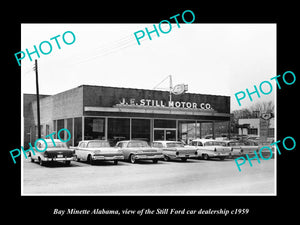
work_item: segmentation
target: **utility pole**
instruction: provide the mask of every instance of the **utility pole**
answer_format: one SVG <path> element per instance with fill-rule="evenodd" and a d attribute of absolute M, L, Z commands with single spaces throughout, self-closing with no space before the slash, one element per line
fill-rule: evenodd
<path fill-rule="evenodd" d="M 35 59 L 35 65 L 36 81 L 36 88 L 37 104 L 37 114 L 38 130 L 38 138 L 41 138 L 41 134 L 40 119 L 40 112 L 39 97 L 39 93 L 38 78 L 38 72 L 37 59 Z"/>
<path fill-rule="evenodd" d="M 170 85 L 169 89 L 170 103 L 172 100 L 172 92 L 173 88 L 172 81 L 172 75 L 169 75 L 169 85 Z"/>

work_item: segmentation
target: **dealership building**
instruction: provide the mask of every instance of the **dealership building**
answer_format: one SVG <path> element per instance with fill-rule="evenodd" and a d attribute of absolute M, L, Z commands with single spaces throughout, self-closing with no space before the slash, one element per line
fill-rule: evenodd
<path fill-rule="evenodd" d="M 53 95 L 40 95 L 40 113 L 41 135 L 42 138 L 63 128 L 67 128 L 71 134 L 71 138 L 69 142 L 70 146 L 77 146 L 79 141 L 96 139 L 109 140 L 112 145 L 121 140 L 137 139 L 151 142 L 155 140 L 181 140 L 187 143 L 191 139 L 203 137 L 211 134 L 214 138 L 217 134 L 228 133 L 230 129 L 230 96 L 209 95 L 192 93 L 184 93 L 176 95 L 166 91 L 111 87 L 90 85 L 82 85 L 75 88 Z M 37 137 L 37 103 L 35 94 L 23 94 L 24 146 L 28 146 L 29 142 L 33 143 Z M 67 134 L 62 132 L 60 136 L 65 139 Z"/>

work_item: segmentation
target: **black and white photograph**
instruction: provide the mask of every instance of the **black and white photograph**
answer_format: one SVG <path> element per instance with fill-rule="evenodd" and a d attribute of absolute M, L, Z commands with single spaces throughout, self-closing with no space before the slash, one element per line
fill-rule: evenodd
<path fill-rule="evenodd" d="M 158 223 L 164 221 L 214 223 L 215 219 L 228 223 L 228 219 L 234 222 L 265 223 L 287 218 L 291 219 L 297 215 L 296 197 L 298 155 L 296 142 L 298 130 L 297 103 L 297 19 L 296 6 L 288 1 L 269 4 L 250 2 L 228 2 L 218 3 L 214 1 L 195 5 L 157 4 L 150 2 L 104 4 L 100 2 L 76 2 L 37 4 L 28 1 L 26 8 L 20 5 L 5 8 L 3 38 L 5 72 L 2 79 L 3 143 L 3 184 L 5 197 L 3 219 L 20 217 L 22 222 L 41 223 L 45 221 L 51 223 L 114 223 L 118 219 L 122 224 L 137 221 Z"/>

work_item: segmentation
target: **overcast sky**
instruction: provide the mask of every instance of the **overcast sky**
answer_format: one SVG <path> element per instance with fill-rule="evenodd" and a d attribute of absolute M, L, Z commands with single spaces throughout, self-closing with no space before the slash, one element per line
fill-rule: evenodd
<path fill-rule="evenodd" d="M 166 77 L 171 74 L 173 78 L 173 84 L 183 83 L 188 84 L 189 92 L 194 93 L 231 96 L 231 110 L 239 109 L 250 105 L 250 99 L 242 101 L 242 106 L 238 106 L 234 94 L 247 88 L 254 91 L 253 84 L 259 85 L 263 81 L 268 80 L 276 75 L 276 24 L 186 24 L 182 22 L 179 29 L 174 23 L 171 31 L 167 34 L 160 33 L 160 38 L 154 32 L 150 41 L 146 35 L 141 41 L 141 46 L 137 42 L 133 33 L 139 30 L 153 29 L 153 24 L 22 24 L 21 50 L 28 48 L 29 52 L 34 50 L 33 45 L 39 46 L 41 41 L 48 41 L 52 42 L 52 52 L 47 55 L 40 54 L 40 59 L 36 54 L 32 54 L 33 62 L 29 60 L 28 55 L 22 62 L 21 71 L 22 93 L 35 93 L 35 74 L 33 70 L 34 59 L 38 59 L 39 82 L 40 94 L 55 94 L 78 86 L 83 84 L 148 89 L 152 89 Z M 61 49 L 59 50 L 54 40 L 50 41 L 52 37 L 62 34 L 67 31 L 72 31 L 76 37 L 76 41 L 70 45 L 65 45 L 60 36 L 58 39 Z M 274 96 L 274 91 L 269 95 L 262 95 L 260 99 L 253 95 L 253 102 L 273 100 Z M 168 81 L 161 83 L 160 88 L 168 88 Z M 276 87 L 274 79 L 271 83 Z M 48 50 L 45 43 L 44 51 Z M 68 40 L 73 38 L 66 35 Z"/>

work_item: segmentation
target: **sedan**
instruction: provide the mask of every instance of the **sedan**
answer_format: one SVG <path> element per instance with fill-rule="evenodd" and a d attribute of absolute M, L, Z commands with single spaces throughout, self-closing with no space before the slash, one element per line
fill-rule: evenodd
<path fill-rule="evenodd" d="M 58 139 L 43 139 L 44 141 L 41 140 L 37 141 L 36 146 L 39 149 L 46 149 L 46 150 L 42 152 L 37 150 L 38 149 L 34 148 L 33 147 L 34 151 L 30 156 L 31 156 L 31 162 L 35 162 L 35 160 L 37 160 L 41 166 L 42 166 L 49 162 L 63 162 L 67 165 L 70 165 L 71 161 L 75 159 L 74 150 L 70 149 L 67 145 L 67 144 L 62 142 Z"/>
<path fill-rule="evenodd" d="M 78 145 L 75 149 L 76 154 L 77 158 L 77 162 L 81 160 L 86 161 L 92 165 L 97 161 L 114 161 L 114 164 L 118 164 L 118 161 L 124 159 L 123 153 L 122 151 L 110 146 L 109 142 L 105 140 L 89 140 L 87 141 L 80 141 Z"/>
<path fill-rule="evenodd" d="M 244 154 L 243 144 L 240 142 L 236 140 L 224 140 L 226 141 L 222 141 L 223 145 L 229 147 L 231 151 L 231 156 L 234 157 L 240 156 Z"/>
<path fill-rule="evenodd" d="M 210 158 L 220 158 L 218 159 L 223 160 L 227 157 L 231 156 L 231 148 L 227 147 L 223 142 L 215 140 L 209 139 L 196 139 L 191 141 L 190 145 L 197 149 L 198 153 L 198 156 L 204 158 L 202 159 L 206 160 Z"/>
<path fill-rule="evenodd" d="M 130 161 L 128 162 L 134 163 L 138 160 L 151 160 L 154 162 L 152 163 L 157 163 L 159 159 L 163 159 L 163 154 L 161 149 L 157 148 L 150 147 L 146 141 L 136 140 L 129 140 L 125 141 L 121 141 L 116 144 L 116 147 L 121 150 L 122 150 L 124 155 L 124 159 Z"/>

